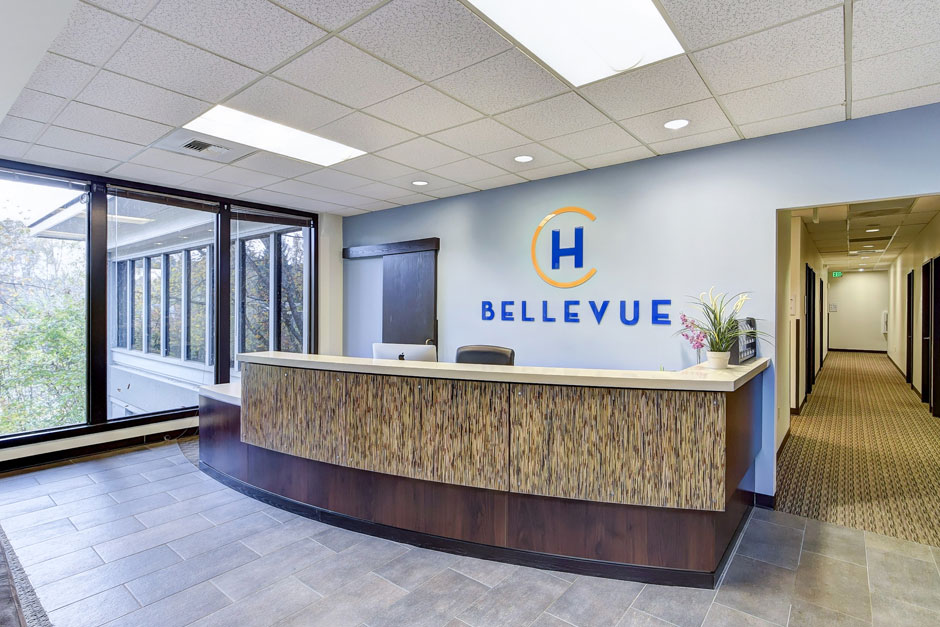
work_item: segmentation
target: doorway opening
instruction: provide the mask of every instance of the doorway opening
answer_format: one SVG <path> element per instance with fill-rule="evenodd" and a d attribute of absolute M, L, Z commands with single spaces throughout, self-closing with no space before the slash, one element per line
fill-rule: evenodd
<path fill-rule="evenodd" d="M 777 466 L 775 508 L 785 512 L 915 542 L 940 546 L 940 404 L 940 342 L 935 341 L 935 329 L 940 330 L 940 195 L 933 195 L 784 210 L 778 213 L 777 316 Z"/>

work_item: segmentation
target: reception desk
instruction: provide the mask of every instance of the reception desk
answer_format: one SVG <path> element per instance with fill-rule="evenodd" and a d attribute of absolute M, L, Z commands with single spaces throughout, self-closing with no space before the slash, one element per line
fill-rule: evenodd
<path fill-rule="evenodd" d="M 678 372 L 602 370 L 410 362 L 266 352 L 241 355 L 242 383 L 203 387 L 200 399 L 201 460 L 206 472 L 253 496 L 332 524 L 423 546 L 533 566 L 653 582 L 710 587 L 714 583 L 753 497 L 738 487 L 760 448 L 761 373 L 768 365 L 766 358 L 718 372 L 699 366 Z"/>

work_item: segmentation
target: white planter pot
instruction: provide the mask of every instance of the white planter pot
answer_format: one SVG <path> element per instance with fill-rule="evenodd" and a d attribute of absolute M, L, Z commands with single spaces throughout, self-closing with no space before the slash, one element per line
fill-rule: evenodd
<path fill-rule="evenodd" d="M 707 357 L 706 366 L 711 369 L 725 369 L 729 367 L 730 352 L 719 352 L 707 351 Z"/>

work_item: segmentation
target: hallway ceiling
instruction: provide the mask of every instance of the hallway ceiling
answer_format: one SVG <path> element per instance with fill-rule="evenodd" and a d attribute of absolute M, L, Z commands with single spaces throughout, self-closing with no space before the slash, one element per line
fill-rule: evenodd
<path fill-rule="evenodd" d="M 468 0 L 93 0 L 80 2 L 0 126 L 0 156 L 61 167 L 315 211 L 353 215 L 675 152 L 881 113 L 940 101 L 940 13 L 934 0 L 795 0 L 787 2 L 732 0 L 658 0 L 685 53 L 576 88 L 476 13 Z M 353 146 L 370 154 L 325 168 L 252 149 L 231 164 L 173 151 L 182 144 L 178 129 L 218 103 Z M 667 130 L 662 124 L 681 117 L 691 122 L 680 130 Z M 528 164 L 513 161 L 518 154 L 534 156 Z"/>
<path fill-rule="evenodd" d="M 871 202 L 829 206 L 799 210 L 792 214 L 802 218 L 812 239 L 829 270 L 856 271 L 860 269 L 869 270 L 887 270 L 898 256 L 940 211 L 940 196 L 923 196 Z M 818 213 L 818 222 L 814 222 L 814 213 Z"/>

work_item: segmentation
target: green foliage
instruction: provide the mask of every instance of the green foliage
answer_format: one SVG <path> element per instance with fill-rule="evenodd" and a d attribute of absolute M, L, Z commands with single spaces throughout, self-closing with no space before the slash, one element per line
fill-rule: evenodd
<path fill-rule="evenodd" d="M 701 318 L 687 317 L 688 321 L 695 329 L 704 333 L 707 350 L 714 352 L 727 352 L 737 343 L 739 338 L 743 336 L 756 337 L 763 334 L 757 330 L 745 328 L 739 325 L 737 317 L 746 301 L 750 299 L 745 291 L 730 297 L 724 293 L 714 294 L 712 288 L 707 295 L 703 293 L 691 302 L 701 310 Z"/>

